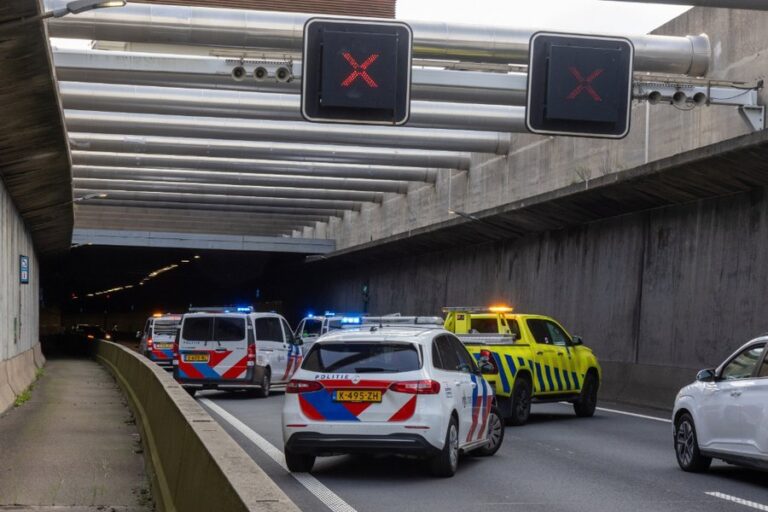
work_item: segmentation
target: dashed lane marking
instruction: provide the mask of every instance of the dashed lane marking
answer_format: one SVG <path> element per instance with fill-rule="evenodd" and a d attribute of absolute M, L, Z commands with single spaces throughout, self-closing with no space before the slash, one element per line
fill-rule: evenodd
<path fill-rule="evenodd" d="M 613 409 L 600 407 L 596 407 L 596 410 L 623 415 L 656 421 L 666 423 L 672 423 L 671 419 L 657 417 Z M 571 406 L 572 404 L 568 402 L 558 402 L 559 404 Z"/>
<path fill-rule="evenodd" d="M 284 454 L 260 435 L 250 428 L 237 418 L 207 398 L 201 398 L 200 401 L 242 434 L 279 465 L 287 471 Z M 297 481 L 333 512 L 358 512 L 353 507 L 315 478 L 308 473 L 290 473 Z"/>
<path fill-rule="evenodd" d="M 756 502 L 750 501 L 730 495 L 718 492 L 705 492 L 707 495 L 727 501 L 762 511 L 768 511 L 768 505 L 761 504 Z"/>
<path fill-rule="evenodd" d="M 667 418 L 662 418 L 646 415 L 618 410 L 599 407 L 597 407 L 597 410 L 634 417 L 636 417 L 655 421 L 667 423 L 672 423 L 672 420 Z"/>

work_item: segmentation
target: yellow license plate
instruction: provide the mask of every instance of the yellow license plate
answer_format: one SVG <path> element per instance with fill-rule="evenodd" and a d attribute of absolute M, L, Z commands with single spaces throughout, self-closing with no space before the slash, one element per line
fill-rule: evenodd
<path fill-rule="evenodd" d="M 379 390 L 337 390 L 334 396 L 334 400 L 338 402 L 382 402 L 382 392 Z"/>
<path fill-rule="evenodd" d="M 209 354 L 187 354 L 185 355 L 184 356 L 184 361 L 187 362 L 208 362 L 209 360 Z"/>
<path fill-rule="evenodd" d="M 156 343 L 155 346 L 156 348 L 161 349 L 169 349 L 173 348 L 173 343 Z"/>

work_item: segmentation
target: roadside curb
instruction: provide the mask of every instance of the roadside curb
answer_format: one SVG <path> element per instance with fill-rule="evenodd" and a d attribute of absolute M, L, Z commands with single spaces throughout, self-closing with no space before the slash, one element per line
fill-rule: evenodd
<path fill-rule="evenodd" d="M 95 356 L 114 376 L 128 398 L 147 452 L 146 458 L 154 497 L 159 511 L 199 511 L 298 512 L 298 508 L 252 459 L 166 371 L 120 345 L 100 340 L 95 346 Z"/>

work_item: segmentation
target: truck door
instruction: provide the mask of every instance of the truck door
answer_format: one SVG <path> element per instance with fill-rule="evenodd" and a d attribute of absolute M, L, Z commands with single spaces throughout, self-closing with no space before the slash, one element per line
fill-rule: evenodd
<path fill-rule="evenodd" d="M 561 370 L 566 364 L 564 360 L 567 356 L 566 346 L 558 346 L 554 344 L 554 339 L 548 325 L 548 321 L 536 318 L 530 318 L 525 321 L 535 343 L 532 347 L 534 358 L 534 389 L 535 393 L 548 394 L 566 393 L 565 380 Z"/>

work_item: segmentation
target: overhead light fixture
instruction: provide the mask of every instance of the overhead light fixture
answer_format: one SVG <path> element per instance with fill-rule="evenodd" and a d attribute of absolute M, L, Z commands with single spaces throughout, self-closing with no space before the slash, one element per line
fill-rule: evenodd
<path fill-rule="evenodd" d="M 202 258 L 198 255 L 196 255 L 195 254 L 194 259 L 199 259 Z"/>

